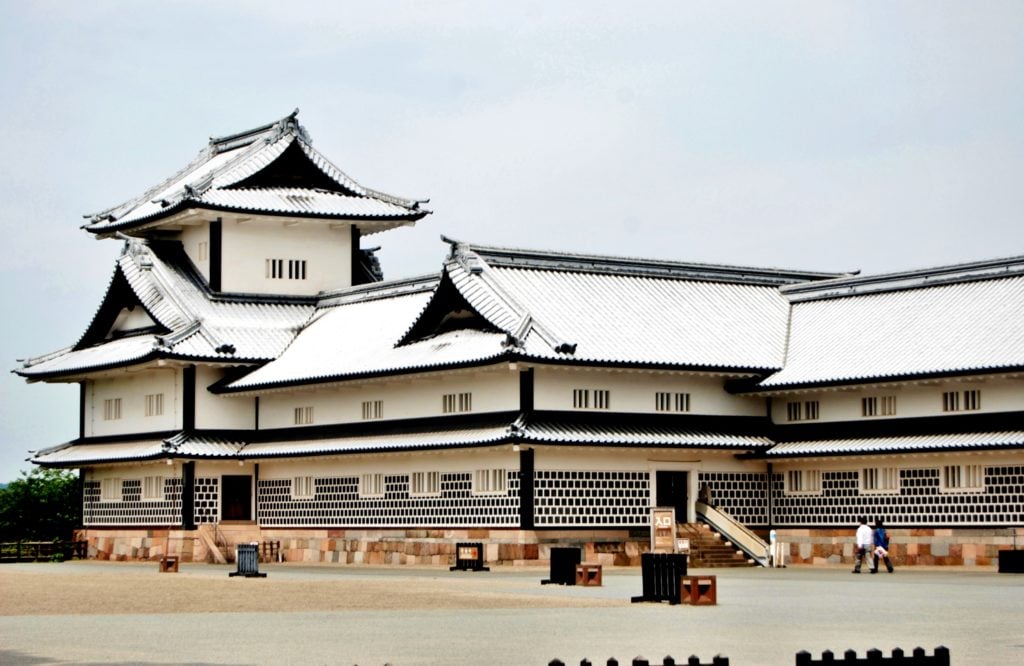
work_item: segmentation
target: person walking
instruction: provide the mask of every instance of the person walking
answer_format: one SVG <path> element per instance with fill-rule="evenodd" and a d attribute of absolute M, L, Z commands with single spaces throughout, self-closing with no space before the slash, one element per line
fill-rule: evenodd
<path fill-rule="evenodd" d="M 869 572 L 873 574 L 878 572 L 880 558 L 883 560 L 887 568 L 888 573 L 894 573 L 894 568 L 888 555 L 889 545 L 889 538 L 887 532 L 884 527 L 882 519 L 876 519 L 875 528 L 872 534 L 873 544 L 873 567 Z"/>
<path fill-rule="evenodd" d="M 871 529 L 868 525 L 868 519 L 862 515 L 859 519 L 859 526 L 856 532 L 856 541 L 855 566 L 852 573 L 857 574 L 861 573 L 861 569 L 864 558 L 868 555 L 873 546 L 873 534 Z"/>

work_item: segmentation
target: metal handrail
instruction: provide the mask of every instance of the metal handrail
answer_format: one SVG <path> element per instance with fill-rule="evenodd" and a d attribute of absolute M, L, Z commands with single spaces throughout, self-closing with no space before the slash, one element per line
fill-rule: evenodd
<path fill-rule="evenodd" d="M 748 528 L 721 509 L 709 505 L 703 502 L 697 501 L 695 505 L 697 515 L 702 518 L 712 527 L 728 538 L 731 542 L 762 566 L 768 566 L 769 558 L 769 545 Z"/>

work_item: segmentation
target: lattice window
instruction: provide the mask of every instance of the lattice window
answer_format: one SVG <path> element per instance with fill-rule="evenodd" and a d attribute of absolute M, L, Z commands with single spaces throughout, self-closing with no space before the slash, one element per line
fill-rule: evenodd
<path fill-rule="evenodd" d="M 359 493 L 360 497 L 381 497 L 385 496 L 385 490 L 384 475 L 381 473 L 362 474 L 360 480 Z"/>
<path fill-rule="evenodd" d="M 122 417 L 122 399 L 120 398 L 104 399 L 104 412 L 103 417 L 105 421 L 116 420 L 120 420 Z"/>
<path fill-rule="evenodd" d="M 303 407 L 298 407 L 294 408 L 294 425 L 308 425 L 314 423 L 314 410 L 313 406 L 305 406 Z"/>
<path fill-rule="evenodd" d="M 442 401 L 442 409 L 443 413 L 451 413 L 472 412 L 472 392 L 462 392 L 460 393 L 444 394 Z"/>
<path fill-rule="evenodd" d="M 146 417 L 159 416 L 164 414 L 164 396 L 163 392 L 158 394 L 146 394 L 144 400 L 144 414 Z"/>
<path fill-rule="evenodd" d="M 142 499 L 147 500 L 165 500 L 164 483 L 164 477 L 160 476 L 148 476 L 143 478 L 142 491 Z"/>
<path fill-rule="evenodd" d="M 297 476 L 292 479 L 292 491 L 291 495 L 293 499 L 313 499 L 315 496 L 315 489 L 314 478 L 311 476 Z"/>
<path fill-rule="evenodd" d="M 371 401 L 362 401 L 362 420 L 374 420 L 384 418 L 383 400 L 373 400 Z"/>
<path fill-rule="evenodd" d="M 690 404 L 691 394 L 686 392 L 657 392 L 655 395 L 655 410 L 661 412 L 690 412 Z"/>
<path fill-rule="evenodd" d="M 871 493 L 895 493 L 899 491 L 899 473 L 898 469 L 890 467 L 884 467 L 882 468 L 863 468 L 861 471 L 861 488 L 862 492 Z"/>
<path fill-rule="evenodd" d="M 414 496 L 438 496 L 441 494 L 440 473 L 435 470 L 430 472 L 416 472 L 412 474 L 410 485 L 410 494 Z"/>
<path fill-rule="evenodd" d="M 788 470 L 786 474 L 787 486 L 787 492 L 793 494 L 817 494 L 821 492 L 821 475 L 819 470 Z"/>
<path fill-rule="evenodd" d="M 969 411 L 979 410 L 981 407 L 981 390 L 973 389 L 961 392 L 957 391 L 944 392 L 943 397 L 942 408 L 944 412 Z"/>
<path fill-rule="evenodd" d="M 573 389 L 573 407 L 576 409 L 594 409 L 605 410 L 610 409 L 610 391 L 601 389 Z"/>
<path fill-rule="evenodd" d="M 982 466 L 977 464 L 965 464 L 963 465 L 947 465 L 942 468 L 942 490 L 959 492 L 968 491 L 979 492 L 984 490 L 984 471 Z"/>
<path fill-rule="evenodd" d="M 115 501 L 120 502 L 122 499 L 122 479 L 118 478 L 105 478 L 100 481 L 100 499 L 103 501 Z"/>
<path fill-rule="evenodd" d="M 504 469 L 483 469 L 474 471 L 473 494 L 494 494 L 507 492 L 507 471 Z"/>
<path fill-rule="evenodd" d="M 305 280 L 307 276 L 307 264 L 306 260 L 282 259 L 273 259 L 269 258 L 265 260 L 265 278 L 271 279 Z"/>
<path fill-rule="evenodd" d="M 819 420 L 820 404 L 818 400 L 813 401 L 793 401 L 787 402 L 787 421 Z"/>

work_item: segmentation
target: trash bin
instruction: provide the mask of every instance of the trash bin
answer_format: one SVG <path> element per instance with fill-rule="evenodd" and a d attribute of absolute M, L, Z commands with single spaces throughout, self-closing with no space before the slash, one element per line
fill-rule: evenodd
<path fill-rule="evenodd" d="M 258 544 L 254 543 L 250 544 L 236 544 L 236 571 L 228 574 L 230 576 L 261 577 L 266 577 L 266 573 L 260 573 L 258 569 L 259 554 L 258 551 Z"/>
<path fill-rule="evenodd" d="M 553 547 L 550 551 L 550 578 L 540 581 L 545 584 L 576 585 L 576 566 L 582 562 L 582 554 L 580 548 L 560 547 Z"/>
<path fill-rule="evenodd" d="M 660 554 L 652 553 L 642 553 L 641 558 L 642 588 L 644 593 L 638 597 L 632 597 L 631 602 L 659 601 L 667 601 L 672 605 L 680 603 L 680 579 L 687 574 L 687 556 L 683 554 L 671 553 Z"/>

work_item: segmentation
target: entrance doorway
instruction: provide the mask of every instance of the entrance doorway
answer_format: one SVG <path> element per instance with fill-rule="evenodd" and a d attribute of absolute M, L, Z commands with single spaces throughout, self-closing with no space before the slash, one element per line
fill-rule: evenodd
<path fill-rule="evenodd" d="M 221 477 L 222 487 L 221 519 L 225 521 L 252 521 L 251 500 L 252 477 L 248 475 L 226 475 Z"/>
<path fill-rule="evenodd" d="M 688 494 L 689 472 L 683 471 L 669 471 L 657 470 L 656 475 L 656 506 L 663 507 L 673 507 L 675 511 L 675 518 L 677 523 L 685 523 L 689 521 L 688 510 Z"/>

